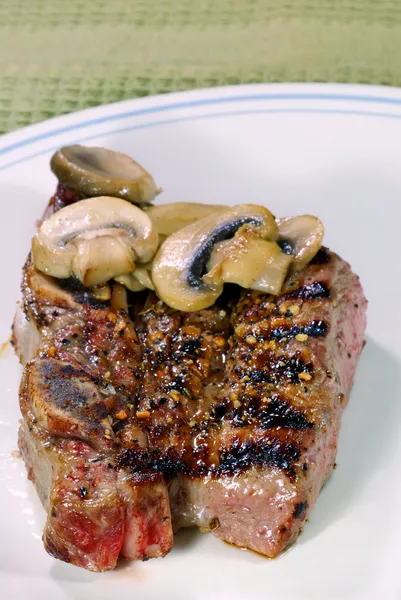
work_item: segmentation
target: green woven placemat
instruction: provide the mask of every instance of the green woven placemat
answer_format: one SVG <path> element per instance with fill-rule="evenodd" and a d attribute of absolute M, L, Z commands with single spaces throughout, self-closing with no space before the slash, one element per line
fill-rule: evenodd
<path fill-rule="evenodd" d="M 0 132 L 8 131 L 52 116 L 122 99 L 191 88 L 240 83 L 282 81 L 333 81 L 401 85 L 401 0 L 59 0 L 0 0 Z"/>

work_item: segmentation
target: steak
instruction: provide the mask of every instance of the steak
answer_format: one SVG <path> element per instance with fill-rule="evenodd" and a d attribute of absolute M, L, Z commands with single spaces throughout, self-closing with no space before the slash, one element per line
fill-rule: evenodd
<path fill-rule="evenodd" d="M 194 313 L 175 312 L 150 292 L 130 294 L 115 284 L 110 301 L 102 301 L 72 281 L 56 281 L 36 271 L 28 258 L 24 268 L 23 301 L 14 321 L 14 344 L 24 366 L 20 397 L 23 418 L 18 443 L 29 473 L 48 515 L 43 537 L 46 550 L 55 557 L 95 571 L 115 568 L 119 556 L 136 559 L 164 556 L 173 546 L 173 532 L 183 527 L 198 526 L 231 543 L 273 558 L 295 541 L 335 463 L 341 413 L 349 397 L 366 327 L 366 302 L 359 280 L 344 260 L 323 248 L 308 266 L 288 279 L 279 297 L 229 286 L 213 307 Z"/>

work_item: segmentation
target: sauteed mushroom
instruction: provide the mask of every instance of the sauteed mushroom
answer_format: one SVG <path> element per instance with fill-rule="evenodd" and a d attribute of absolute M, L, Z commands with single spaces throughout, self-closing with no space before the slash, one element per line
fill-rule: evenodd
<path fill-rule="evenodd" d="M 115 276 L 115 281 L 121 284 L 127 288 L 129 290 L 133 292 L 138 292 L 143 291 L 147 288 L 141 284 L 134 276 L 132 273 L 130 274 L 124 275 L 116 277 Z"/>
<path fill-rule="evenodd" d="M 272 244 L 271 253 L 266 263 L 264 272 L 250 287 L 255 290 L 276 295 L 280 293 L 291 264 L 292 262 L 292 257 L 283 253 L 277 244 Z"/>
<path fill-rule="evenodd" d="M 125 154 L 99 147 L 87 147 L 79 145 L 71 145 L 59 149 L 53 156 L 50 163 L 52 170 L 62 184 L 74 189 L 87 197 L 106 196 L 118 197 L 129 201 L 135 204 L 149 204 L 160 191 L 157 187 L 152 177 L 141 165 Z"/>
<path fill-rule="evenodd" d="M 141 265 L 136 267 L 134 272 L 128 275 L 124 275 L 115 278 L 117 282 L 121 283 L 131 291 L 135 292 L 142 291 L 146 289 L 154 290 L 153 281 L 152 283 L 151 275 L 152 263 L 147 263 L 149 264 Z"/>
<path fill-rule="evenodd" d="M 85 285 L 90 287 L 102 284 L 115 277 L 131 273 L 135 270 L 135 262 L 146 263 L 151 260 L 158 247 L 158 235 L 149 218 L 143 211 L 122 199 L 109 197 L 99 197 L 84 200 L 61 209 L 42 224 L 32 243 L 32 256 L 36 268 L 49 275 L 60 278 L 76 277 Z"/>
<path fill-rule="evenodd" d="M 212 214 L 191 224 L 168 237 L 159 250 L 153 262 L 152 279 L 157 293 L 161 299 L 173 308 L 186 311 L 194 311 L 203 309 L 213 304 L 222 291 L 223 287 L 223 280 L 220 273 L 215 272 L 215 277 L 205 277 L 212 252 L 216 244 L 233 237 L 239 229 L 245 225 L 252 227 L 256 235 L 264 239 L 276 240 L 277 236 L 277 228 L 273 215 L 265 207 L 249 204 L 244 204 L 232 208 L 219 214 Z"/>
<path fill-rule="evenodd" d="M 229 207 L 222 205 L 211 205 L 199 203 L 174 202 L 162 205 L 152 206 L 146 211 L 160 235 L 168 236 L 194 222 L 211 214 L 216 214 L 225 210 L 229 210 Z"/>
<path fill-rule="evenodd" d="M 279 238 L 279 243 L 286 244 L 287 248 L 293 255 L 293 261 L 291 267 L 291 271 L 299 271 L 311 261 L 321 247 L 324 234 L 324 228 L 323 224 L 317 217 L 310 215 L 300 215 L 302 216 L 289 217 L 278 220 Z"/>
<path fill-rule="evenodd" d="M 245 225 L 237 233 L 232 240 L 219 243 L 212 254 L 209 264 L 209 273 L 204 277 L 208 281 L 220 276 L 225 283 L 234 283 L 246 288 L 253 289 L 269 293 L 276 294 L 280 292 L 292 260 L 292 256 L 288 256 L 282 252 L 277 243 L 257 237 L 252 229 L 248 230 Z"/>

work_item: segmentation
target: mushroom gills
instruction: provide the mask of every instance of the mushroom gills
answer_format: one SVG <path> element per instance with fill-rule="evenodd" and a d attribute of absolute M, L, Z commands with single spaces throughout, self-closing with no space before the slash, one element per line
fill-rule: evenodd
<path fill-rule="evenodd" d="M 216 245 L 234 237 L 237 231 L 245 225 L 255 231 L 255 235 L 272 241 L 277 238 L 278 232 L 274 218 L 268 209 L 257 205 L 246 204 L 236 206 L 220 213 L 210 215 L 191 224 L 168 237 L 161 246 L 153 262 L 152 277 L 156 292 L 163 301 L 173 308 L 186 311 L 195 311 L 211 306 L 222 292 L 224 282 L 220 274 L 216 272 L 214 277 L 209 277 L 207 273 L 209 260 Z"/>
<path fill-rule="evenodd" d="M 99 147 L 89 147 L 78 145 L 71 145 L 59 149 L 52 157 L 50 164 L 52 170 L 60 182 L 87 197 L 106 196 L 119 197 L 135 204 L 149 204 L 161 190 L 156 185 L 152 176 L 140 165 L 130 157 L 122 153 Z"/>
<path fill-rule="evenodd" d="M 206 274 L 208 270 L 207 266 L 210 260 L 214 246 L 221 242 L 233 238 L 235 234 L 242 226 L 249 225 L 256 227 L 260 226 L 261 222 L 254 218 L 250 217 L 246 217 L 244 218 L 240 218 L 223 225 L 212 233 L 195 256 L 190 270 L 188 274 L 188 281 L 191 286 L 200 288 L 205 285 L 203 278 Z"/>
<path fill-rule="evenodd" d="M 137 207 L 119 198 L 99 197 L 84 200 L 61 209 L 42 224 L 32 243 L 32 256 L 36 268 L 49 275 L 60 278 L 76 277 L 86 286 L 90 287 L 103 284 L 115 277 L 132 273 L 135 269 L 136 263 L 146 263 L 151 260 L 158 247 L 158 235 L 148 216 Z"/>

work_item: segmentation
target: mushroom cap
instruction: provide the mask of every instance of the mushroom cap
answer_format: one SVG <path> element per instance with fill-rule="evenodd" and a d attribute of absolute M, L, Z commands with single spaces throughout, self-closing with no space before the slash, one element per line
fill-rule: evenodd
<path fill-rule="evenodd" d="M 42 224 L 32 243 L 32 256 L 36 268 L 52 277 L 65 278 L 74 275 L 87 286 L 99 285 L 117 276 L 134 272 L 136 262 L 145 263 L 151 260 L 158 247 L 158 235 L 146 213 L 130 203 L 118 198 L 108 197 L 99 197 L 87 199 L 65 207 L 53 215 Z"/>
<path fill-rule="evenodd" d="M 151 175 L 133 159 L 125 154 L 100 147 L 88 147 L 80 145 L 70 145 L 60 149 L 52 156 L 50 164 L 52 170 L 62 184 L 74 189 L 87 197 L 106 196 L 119 197 L 135 204 L 146 204 L 152 202 L 154 198 L 161 190 L 157 187 Z"/>
<path fill-rule="evenodd" d="M 240 228 L 245 225 L 253 227 L 257 235 L 264 239 L 276 240 L 277 236 L 277 228 L 273 215 L 264 207 L 258 205 L 244 204 L 216 214 L 212 214 L 191 224 L 168 237 L 161 246 L 153 262 L 152 277 L 156 292 L 163 301 L 173 308 L 185 311 L 195 311 L 211 306 L 222 292 L 224 280 L 217 272 L 214 278 L 206 276 L 209 261 L 214 247 L 219 243 L 225 240 L 231 239 Z"/>
<path fill-rule="evenodd" d="M 197 203 L 177 202 L 151 206 L 146 212 L 151 219 L 159 234 L 159 235 L 168 236 L 194 222 L 211 214 L 216 214 L 220 212 L 229 210 L 229 206 Z"/>

